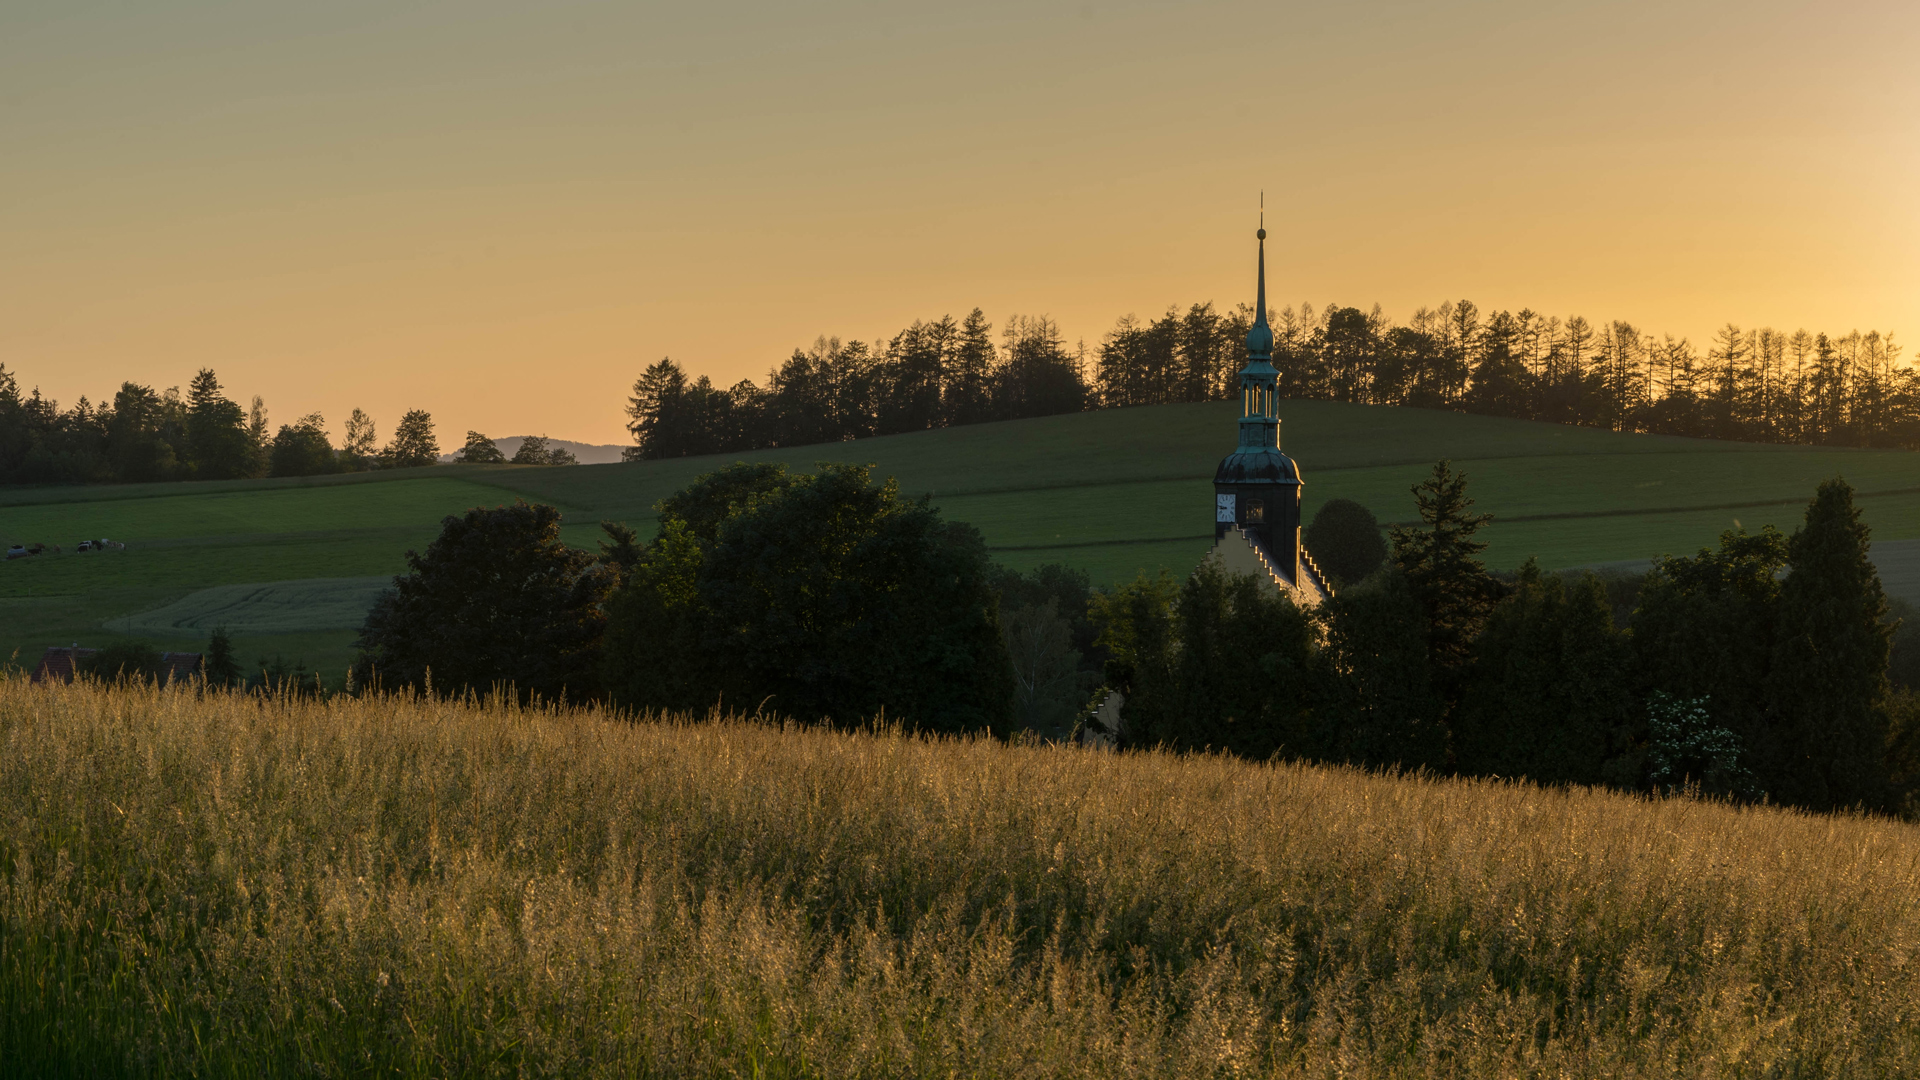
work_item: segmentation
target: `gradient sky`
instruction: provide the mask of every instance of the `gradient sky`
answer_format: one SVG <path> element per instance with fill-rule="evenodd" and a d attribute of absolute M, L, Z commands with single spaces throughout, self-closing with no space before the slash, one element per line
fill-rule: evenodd
<path fill-rule="evenodd" d="M 319 409 L 335 433 L 355 405 L 374 413 L 383 439 L 404 408 L 431 409 L 446 449 L 467 430 L 625 442 L 621 406 L 639 367 L 666 354 L 722 382 L 754 377 L 821 333 L 871 340 L 940 313 L 1049 314 L 1091 348 L 1122 313 L 1156 314 L 1172 303 L 1250 301 L 1257 192 L 1267 191 L 1274 293 L 1281 302 L 1381 304 L 1394 319 L 1449 298 L 1706 338 L 1719 325 L 1920 331 L 1920 4 L 1693 0 L 1274 3 L 605 3 L 4 0 L 0 5 L 0 363 L 61 401 L 109 395 L 123 378 L 168 387 L 211 365 L 237 400 L 261 393 L 276 424 Z"/>

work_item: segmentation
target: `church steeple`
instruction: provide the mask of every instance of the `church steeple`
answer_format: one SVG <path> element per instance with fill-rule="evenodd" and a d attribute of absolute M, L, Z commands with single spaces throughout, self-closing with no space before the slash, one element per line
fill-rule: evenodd
<path fill-rule="evenodd" d="M 1279 421 L 1277 413 L 1277 371 L 1272 362 L 1275 335 L 1267 319 L 1264 248 L 1264 220 L 1257 232 L 1257 284 L 1255 318 L 1246 337 L 1248 356 L 1238 376 L 1244 403 L 1238 423 L 1238 446 L 1219 464 L 1214 478 L 1216 552 L 1237 553 L 1237 558 L 1252 559 L 1250 572 L 1268 574 L 1299 603 L 1316 603 L 1330 593 L 1302 552 L 1300 522 L 1302 482 L 1296 463 L 1279 449 Z M 1229 559 L 1225 566 L 1242 565 Z"/>
<path fill-rule="evenodd" d="M 1246 338 L 1248 357 L 1247 363 L 1240 373 L 1240 382 L 1243 393 L 1243 414 L 1240 421 L 1239 445 L 1243 447 L 1278 447 L 1278 427 L 1276 395 L 1278 374 L 1271 362 L 1275 334 L 1267 323 L 1264 257 L 1264 241 L 1267 236 L 1263 222 L 1257 233 L 1258 250 L 1256 319 Z"/>

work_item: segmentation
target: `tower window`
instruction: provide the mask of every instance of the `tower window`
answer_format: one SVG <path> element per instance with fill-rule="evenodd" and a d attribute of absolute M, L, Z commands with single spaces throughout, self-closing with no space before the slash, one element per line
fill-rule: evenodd
<path fill-rule="evenodd" d="M 1264 523 L 1264 501 L 1260 499 L 1250 499 L 1246 501 L 1245 512 L 1245 522 L 1253 524 Z"/>

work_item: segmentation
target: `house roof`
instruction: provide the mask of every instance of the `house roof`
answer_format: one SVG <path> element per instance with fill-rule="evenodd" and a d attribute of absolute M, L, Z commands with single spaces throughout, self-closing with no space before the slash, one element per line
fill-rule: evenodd
<path fill-rule="evenodd" d="M 73 681 L 79 663 L 96 654 L 99 649 L 72 647 L 48 647 L 30 677 L 30 682 L 36 683 L 56 680 L 69 683 Z M 185 680 L 199 673 L 203 654 L 196 652 L 165 652 L 161 654 L 163 682 Z"/>

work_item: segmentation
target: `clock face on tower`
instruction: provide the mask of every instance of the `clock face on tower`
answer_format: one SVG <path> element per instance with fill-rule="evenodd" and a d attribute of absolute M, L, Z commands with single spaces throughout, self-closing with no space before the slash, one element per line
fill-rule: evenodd
<path fill-rule="evenodd" d="M 1232 494 L 1216 494 L 1216 522 L 1224 522 L 1231 523 L 1236 521 L 1236 496 Z"/>

